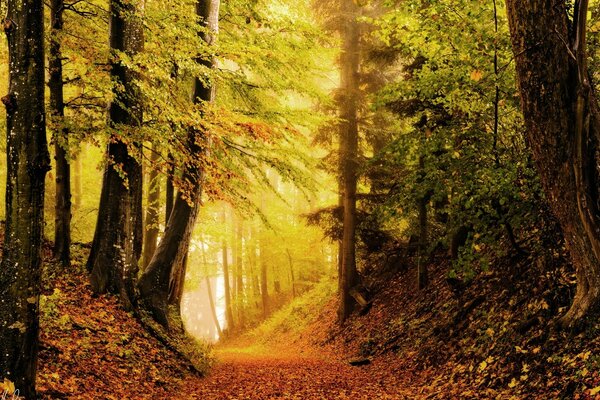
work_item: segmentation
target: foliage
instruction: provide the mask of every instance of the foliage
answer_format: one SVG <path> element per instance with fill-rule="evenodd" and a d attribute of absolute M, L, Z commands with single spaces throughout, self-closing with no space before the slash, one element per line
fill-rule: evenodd
<path fill-rule="evenodd" d="M 449 236 L 462 227 L 470 227 L 469 244 L 463 248 L 462 266 L 470 267 L 486 247 L 500 250 L 501 239 L 506 236 L 516 248 L 523 237 L 511 237 L 515 232 L 524 233 L 537 223 L 541 197 L 541 189 L 522 138 L 522 126 L 513 72 L 510 67 L 512 56 L 503 2 L 447 1 L 442 0 L 430 2 L 411 1 L 399 3 L 378 19 L 370 20 L 378 27 L 374 34 L 384 48 L 396 56 L 390 68 L 400 68 L 401 72 L 376 95 L 374 107 L 387 109 L 409 123 L 399 129 L 390 143 L 374 160 L 400 172 L 401 181 L 394 180 L 388 198 L 377 211 L 387 220 L 409 219 L 413 221 L 407 235 L 415 235 L 417 204 L 424 199 L 428 205 L 432 225 L 430 241 L 432 250 L 439 242 L 449 246 Z"/>

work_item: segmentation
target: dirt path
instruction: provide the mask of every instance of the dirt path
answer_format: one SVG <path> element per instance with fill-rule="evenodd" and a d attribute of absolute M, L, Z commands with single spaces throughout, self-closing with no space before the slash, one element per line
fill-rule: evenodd
<path fill-rule="evenodd" d="M 261 350 L 235 349 L 218 350 L 217 356 L 219 361 L 207 378 L 185 382 L 181 386 L 182 398 L 207 399 L 353 399 L 395 399 L 416 398 L 415 394 L 408 393 L 403 388 L 408 387 L 390 372 L 383 363 L 376 363 L 362 367 L 353 367 L 345 363 L 326 359 L 318 355 L 286 354 Z"/>

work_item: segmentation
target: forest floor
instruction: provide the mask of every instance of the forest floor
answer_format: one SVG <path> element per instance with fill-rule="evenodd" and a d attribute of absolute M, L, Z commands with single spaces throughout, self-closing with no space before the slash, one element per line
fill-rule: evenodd
<path fill-rule="evenodd" d="M 133 316 L 122 309 L 117 299 L 111 296 L 94 296 L 83 268 L 84 254 L 78 254 L 72 270 L 64 271 L 49 264 L 44 279 L 44 292 L 41 302 L 40 358 L 38 376 L 38 389 L 41 399 L 207 399 L 394 399 L 415 398 L 406 388 L 410 386 L 410 375 L 393 373 L 383 358 L 376 360 L 370 365 L 359 367 L 350 366 L 343 358 L 301 341 L 286 347 L 284 337 L 281 342 L 273 341 L 272 346 L 258 345 L 244 337 L 214 349 L 214 364 L 205 378 L 187 368 L 180 358 L 157 341 Z"/>
<path fill-rule="evenodd" d="M 413 393 L 408 390 L 407 375 L 397 375 L 390 372 L 382 359 L 370 365 L 361 367 L 353 367 L 346 363 L 314 352 L 300 353 L 284 349 L 248 347 L 250 348 L 232 348 L 216 349 L 217 363 L 207 378 L 183 382 L 181 388 L 182 398 L 207 399 L 354 399 L 410 399 L 415 398 Z"/>
<path fill-rule="evenodd" d="M 84 255 L 78 254 L 79 259 L 69 271 L 46 273 L 44 294 L 41 300 L 41 344 L 38 387 L 42 399 L 297 399 L 600 399 L 600 321 L 592 320 L 578 332 L 560 332 L 553 329 L 553 321 L 569 304 L 573 286 L 573 273 L 559 256 L 543 263 L 531 264 L 529 260 L 507 260 L 492 271 L 482 272 L 468 285 L 454 289 L 446 282 L 448 266 L 444 260 L 434 260 L 430 268 L 431 283 L 427 290 L 420 292 L 415 289 L 416 278 L 412 268 L 381 277 L 372 286 L 374 297 L 370 312 L 355 316 L 341 328 L 336 323 L 336 299 L 319 287 L 306 293 L 254 331 L 241 337 L 232 337 L 214 350 L 215 361 L 207 376 L 202 377 L 185 366 L 181 359 L 162 345 L 130 314 L 123 310 L 112 296 L 93 296 L 83 266 Z M 348 360 L 356 357 L 368 358 L 371 364 L 358 367 L 349 366 Z"/>

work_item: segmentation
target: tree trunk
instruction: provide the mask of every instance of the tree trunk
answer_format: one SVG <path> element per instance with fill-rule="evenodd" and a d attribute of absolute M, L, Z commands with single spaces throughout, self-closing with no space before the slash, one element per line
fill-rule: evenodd
<path fill-rule="evenodd" d="M 290 271 L 290 275 L 292 294 L 293 298 L 297 297 L 296 296 L 295 279 L 294 273 L 293 262 L 291 254 L 289 249 L 286 249 L 286 253 L 287 253 Z"/>
<path fill-rule="evenodd" d="M 266 247 L 264 241 L 264 236 L 262 233 L 259 240 L 260 264 L 261 268 L 260 283 L 262 303 L 263 318 L 265 318 L 269 315 L 270 309 L 268 287 L 268 261 L 266 255 Z"/>
<path fill-rule="evenodd" d="M 188 252 L 186 252 L 182 261 L 181 264 L 174 265 L 172 271 L 170 279 L 169 290 L 168 304 L 173 305 L 177 308 L 179 308 L 184 288 L 187 269 L 188 263 Z"/>
<path fill-rule="evenodd" d="M 211 286 L 210 279 L 207 275 L 206 279 L 206 282 L 209 301 L 210 309 L 211 307 L 211 312 L 214 322 L 219 338 L 223 337 L 222 336 L 222 332 L 218 318 L 215 305 L 212 287 Z"/>
<path fill-rule="evenodd" d="M 159 232 L 160 192 L 160 176 L 158 171 L 154 169 L 150 170 L 148 182 L 148 187 L 147 208 L 145 222 L 144 248 L 143 261 L 143 267 L 146 268 L 150 261 L 156 249 Z M 158 163 L 160 155 L 154 145 L 151 156 L 152 165 Z"/>
<path fill-rule="evenodd" d="M 163 237 L 150 263 L 140 279 L 138 286 L 143 303 L 152 313 L 157 321 L 168 328 L 167 310 L 170 279 L 174 267 L 181 264 L 188 251 L 192 231 L 196 221 L 202 189 L 203 172 L 197 163 L 186 163 L 183 175 L 183 180 L 190 189 L 185 193 L 180 192 L 176 199 Z M 215 34 L 218 30 L 219 0 L 198 0 L 196 4 L 196 13 L 201 19 L 208 32 L 202 34 L 202 39 L 210 45 L 215 40 Z M 203 101 L 213 102 L 215 93 L 214 88 L 196 77 L 194 84 L 194 102 L 199 103 Z M 197 137 L 202 134 L 191 128 L 188 132 L 187 146 L 190 153 L 201 159 L 207 150 L 199 145 Z M 197 62 L 212 69 L 215 60 L 209 59 L 198 59 Z"/>
<path fill-rule="evenodd" d="M 104 171 L 101 197 L 96 228 L 88 263 L 92 288 L 97 293 L 109 292 L 118 294 L 126 308 L 130 309 L 135 305 L 134 286 L 138 268 L 137 263 L 141 255 L 142 245 L 142 168 L 140 163 L 131 155 L 127 145 L 118 133 L 123 131 L 127 132 L 141 125 L 142 119 L 142 107 L 139 91 L 134 82 L 136 77 L 134 72 L 127 68 L 119 58 L 118 52 L 123 52 L 131 57 L 141 51 L 144 43 L 142 22 L 139 16 L 139 5 L 121 0 L 112 0 L 110 4 L 111 8 L 110 43 L 112 51 L 111 60 L 111 77 L 121 85 L 115 85 L 114 90 L 115 101 L 110 104 L 109 115 L 110 126 L 113 130 L 108 146 L 108 161 Z"/>
<path fill-rule="evenodd" d="M 226 321 L 228 330 L 232 330 L 234 326 L 232 307 L 230 283 L 230 277 L 228 259 L 228 252 L 226 239 L 223 239 L 222 246 L 223 269 L 224 281 L 225 302 L 226 314 Z M 223 226 L 227 225 L 226 224 L 226 220 L 225 213 L 223 213 Z"/>
<path fill-rule="evenodd" d="M 168 222 L 173 208 L 175 190 L 174 189 L 173 176 L 175 173 L 174 167 L 170 166 L 167 176 L 166 182 L 165 209 L 165 227 Z M 173 156 L 169 153 L 168 158 L 171 163 L 174 162 Z"/>
<path fill-rule="evenodd" d="M 7 17 L 4 22 L 4 29 L 8 39 L 9 57 L 9 93 L 1 99 L 6 107 L 7 123 L 7 152 L 6 221 L 2 260 L 0 266 L 0 379 L 7 379 L 13 382 L 23 396 L 29 399 L 36 399 L 35 384 L 37 364 L 39 319 L 38 315 L 41 284 L 41 248 L 43 236 L 45 176 L 50 164 L 45 128 L 44 89 L 44 35 L 43 2 L 39 0 L 9 0 Z"/>
<path fill-rule="evenodd" d="M 342 35 L 343 46 L 341 57 L 341 89 L 343 94 L 340 103 L 340 152 L 342 184 L 343 224 L 342 249 L 341 253 L 342 259 L 339 294 L 340 294 L 339 321 L 344 322 L 352 312 L 355 302 L 349 291 L 360 282 L 356 266 L 355 250 L 356 230 L 356 205 L 358 150 L 357 96 L 359 80 L 359 43 L 360 33 L 357 19 L 360 10 L 353 0 L 342 0 L 342 15 L 345 20 Z"/>
<path fill-rule="evenodd" d="M 74 161 L 74 165 L 73 188 L 74 189 L 73 196 L 73 205 L 76 210 L 80 210 L 82 203 L 82 175 L 81 177 L 82 169 L 82 153 L 85 149 L 82 147 L 76 157 Z"/>
<path fill-rule="evenodd" d="M 64 93 L 61 39 L 61 35 L 63 27 L 63 15 L 64 7 L 63 0 L 51 0 L 50 9 L 51 32 L 49 50 L 49 78 L 50 100 L 50 112 L 54 127 L 54 140 L 56 168 L 55 219 L 55 233 L 54 256 L 63 266 L 68 266 L 70 262 L 70 249 L 71 237 L 70 233 L 71 209 L 70 164 L 68 158 L 68 151 L 69 145 L 68 130 L 64 123 Z"/>
<path fill-rule="evenodd" d="M 234 242 L 235 254 L 235 267 L 236 289 L 236 295 L 237 315 L 239 326 L 244 326 L 244 308 L 245 300 L 244 298 L 245 292 L 243 276 L 243 257 L 242 234 L 242 221 L 241 217 L 236 218 Z"/>
<path fill-rule="evenodd" d="M 599 151 L 600 119 L 595 95 L 589 81 L 589 73 L 586 63 L 586 36 L 587 0 L 576 1 L 573 26 L 569 32 L 566 1 L 549 2 L 541 0 L 523 1 L 507 0 L 507 9 L 528 140 L 543 186 L 552 209 L 560 224 L 577 273 L 577 290 L 571 308 L 560 320 L 561 326 L 570 328 L 577 324 L 593 308 L 597 308 L 600 297 L 600 254 L 599 187 L 600 155 Z"/>

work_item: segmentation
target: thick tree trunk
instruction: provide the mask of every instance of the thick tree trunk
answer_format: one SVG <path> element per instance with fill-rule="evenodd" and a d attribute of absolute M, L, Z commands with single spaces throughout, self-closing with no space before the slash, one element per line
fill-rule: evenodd
<path fill-rule="evenodd" d="M 563 327 L 573 327 L 593 308 L 597 308 L 600 298 L 600 254 L 599 187 L 600 155 L 599 151 L 600 121 L 597 103 L 589 81 L 589 74 L 586 63 L 585 37 L 587 13 L 587 0 L 577 1 L 573 27 L 569 32 L 566 1 L 549 2 L 544 0 L 521 1 L 517 0 L 506 0 L 507 8 L 528 139 L 548 200 L 561 225 L 567 246 L 577 272 L 577 290 L 571 309 L 560 319 Z"/>
<path fill-rule="evenodd" d="M 203 172 L 196 163 L 188 163 L 183 173 L 183 179 L 190 189 L 187 193 L 179 193 L 174 205 L 163 237 L 150 263 L 140 279 L 138 286 L 143 303 L 152 313 L 157 322 L 168 328 L 167 308 L 168 304 L 170 280 L 174 267 L 181 264 L 188 251 L 192 231 L 196 221 L 202 189 Z M 198 0 L 196 4 L 196 13 L 209 32 L 202 34 L 204 41 L 211 45 L 215 38 L 215 34 L 218 30 L 219 0 Z M 213 102 L 215 93 L 214 88 L 197 78 L 194 84 L 194 102 L 198 103 L 203 101 Z M 188 133 L 188 140 L 187 145 L 190 153 L 202 158 L 206 150 L 199 145 L 197 137 L 202 134 L 191 128 Z M 215 61 L 211 59 L 197 61 L 208 67 L 212 67 Z"/>
<path fill-rule="evenodd" d="M 37 363 L 39 319 L 38 315 L 41 284 L 41 247 L 43 235 L 43 223 L 45 176 L 50 164 L 45 128 L 44 89 L 44 35 L 43 2 L 39 0 L 8 0 L 8 15 L 4 23 L 4 29 L 8 39 L 9 55 L 9 93 L 1 99 L 6 107 L 7 123 L 7 152 L 6 221 L 2 260 L 0 267 L 0 379 L 9 379 L 20 390 L 20 394 L 28 399 L 36 399 L 35 384 Z"/>
<path fill-rule="evenodd" d="M 140 126 L 142 119 L 142 109 L 139 91 L 134 82 L 135 74 L 120 61 L 117 52 L 123 52 L 132 57 L 142 50 L 144 42 L 142 25 L 137 4 L 120 0 L 111 0 L 111 11 L 110 45 L 113 52 L 111 56 L 111 74 L 114 80 L 121 84 L 114 87 L 115 100 L 111 103 L 109 113 L 110 127 L 114 130 L 108 146 L 108 161 L 104 171 L 101 197 L 95 234 L 88 262 L 88 268 L 91 272 L 91 282 L 93 290 L 98 293 L 110 292 L 118 294 L 126 308 L 132 308 L 135 302 L 134 290 L 139 260 L 142 248 L 142 166 L 131 154 L 122 137 L 127 135 L 126 131 Z"/>
<path fill-rule="evenodd" d="M 343 231 L 341 256 L 342 260 L 339 293 L 340 297 L 339 316 L 339 321 L 344 322 L 352 312 L 355 302 L 349 291 L 360 282 L 356 266 L 356 197 L 358 173 L 358 140 L 357 101 L 359 78 L 359 46 L 360 32 L 357 20 L 359 13 L 359 8 L 353 0 L 342 0 L 342 15 L 344 19 L 344 27 L 342 31 L 342 37 L 343 45 L 341 59 L 341 88 L 343 96 L 340 102 L 340 158 L 342 165 L 341 175 L 342 179 Z"/>
<path fill-rule="evenodd" d="M 152 168 L 148 177 L 148 187 L 147 206 L 145 222 L 143 265 L 144 269 L 147 267 L 156 249 L 159 232 L 160 198 L 160 176 L 158 171 Z M 154 164 L 158 163 L 160 156 L 158 149 L 154 148 L 151 155 L 151 162 Z"/>
<path fill-rule="evenodd" d="M 64 5 L 63 0 L 52 0 L 50 6 L 50 12 L 51 30 L 49 52 L 49 78 L 50 100 L 50 113 L 55 127 L 53 136 L 55 151 L 56 170 L 55 217 L 55 231 L 54 256 L 63 265 L 68 266 L 70 262 L 70 249 L 71 237 L 70 233 L 71 215 L 71 199 L 70 166 L 68 158 L 68 130 L 64 124 L 64 105 L 63 59 L 61 45 L 61 35 L 63 27 L 63 17 Z"/>
<path fill-rule="evenodd" d="M 182 261 L 181 264 L 175 265 L 173 267 L 170 279 L 169 290 L 168 304 L 173 305 L 177 308 L 179 308 L 181 301 L 185 284 L 185 279 L 187 270 L 188 262 L 188 252 L 186 252 Z"/>

